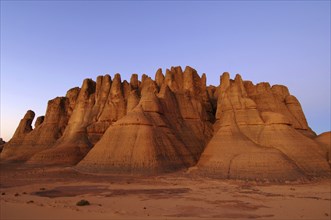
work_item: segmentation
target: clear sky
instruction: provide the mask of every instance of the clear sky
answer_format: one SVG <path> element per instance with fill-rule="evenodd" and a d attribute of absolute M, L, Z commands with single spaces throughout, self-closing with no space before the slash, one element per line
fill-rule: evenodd
<path fill-rule="evenodd" d="M 132 73 L 145 73 L 153 77 L 159 66 L 163 69 L 179 65 L 183 67 L 190 65 L 200 73 L 207 73 L 208 84 L 219 85 L 219 75 L 226 70 L 234 77 L 239 72 L 243 78 L 255 82 L 267 81 L 273 84 L 283 84 L 289 87 L 291 93 L 297 97 L 301 103 L 310 126 L 318 133 L 330 130 L 330 1 L 158 1 L 139 1 L 1 1 L 1 126 L 0 137 L 9 140 L 20 120 L 28 109 L 34 110 L 37 115 L 44 115 L 47 105 L 47 101 L 57 96 L 64 96 L 67 90 L 76 86 L 80 86 L 84 78 L 94 78 L 98 75 L 121 73 L 123 79 L 129 79 Z"/>

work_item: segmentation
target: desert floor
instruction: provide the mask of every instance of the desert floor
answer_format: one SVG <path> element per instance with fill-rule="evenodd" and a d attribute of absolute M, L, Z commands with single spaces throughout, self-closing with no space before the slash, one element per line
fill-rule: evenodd
<path fill-rule="evenodd" d="M 29 167 L 12 164 L 1 164 L 0 199 L 0 220 L 11 219 L 94 219 L 249 219 L 253 218 L 264 219 L 331 219 L 331 180 L 327 179 L 303 183 L 294 183 L 278 184 L 223 180 L 218 180 L 188 175 L 183 172 L 158 176 L 106 175 L 94 175 L 80 173 L 71 168 L 45 167 Z M 91 204 L 87 206 L 76 206 L 76 202 L 82 199 L 88 200 Z"/>

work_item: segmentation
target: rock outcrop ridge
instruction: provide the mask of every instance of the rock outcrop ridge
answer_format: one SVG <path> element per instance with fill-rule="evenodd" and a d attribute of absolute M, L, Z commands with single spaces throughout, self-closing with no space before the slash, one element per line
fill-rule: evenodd
<path fill-rule="evenodd" d="M 238 74 L 233 81 L 228 73 L 223 73 L 219 86 L 206 86 L 206 74 L 199 75 L 192 67 L 186 67 L 184 71 L 179 67 L 172 67 L 164 73 L 159 68 L 155 74 L 155 80 L 143 74 L 140 81 L 137 74 L 133 74 L 129 82 L 122 80 L 120 74 L 115 74 L 113 79 L 108 75 L 97 77 L 96 81 L 85 79 L 81 87 L 70 89 L 64 97 L 58 97 L 49 101 L 46 114 L 37 118 L 32 129 L 32 124 L 35 114 L 30 109 L 24 116 L 11 140 L 5 144 L 1 157 L 1 161 L 19 161 L 31 164 L 46 164 L 74 166 L 79 170 L 91 172 L 158 173 L 171 172 L 196 166 L 196 172 L 218 178 L 288 180 L 311 177 L 327 176 L 331 173 L 328 161 L 330 157 L 330 149 L 326 142 L 327 138 L 319 138 L 309 127 L 299 102 L 285 86 L 277 85 L 271 86 L 267 83 L 260 83 L 256 85 L 249 81 L 244 81 Z"/>

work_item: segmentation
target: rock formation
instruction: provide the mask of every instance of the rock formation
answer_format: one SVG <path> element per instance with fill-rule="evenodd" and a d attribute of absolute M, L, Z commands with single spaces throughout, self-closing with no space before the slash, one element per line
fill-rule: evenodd
<path fill-rule="evenodd" d="M 317 136 L 308 125 L 300 104 L 285 86 L 277 85 L 271 86 L 267 83 L 260 83 L 256 85 L 249 81 L 243 81 L 238 74 L 233 81 L 228 73 L 222 74 L 220 86 L 206 86 L 206 74 L 199 75 L 192 67 L 186 67 L 184 71 L 179 67 L 172 67 L 164 73 L 158 68 L 154 80 L 144 74 L 139 81 L 137 74 L 132 74 L 130 81 L 122 81 L 120 74 L 115 74 L 113 79 L 108 75 L 97 77 L 96 82 L 91 79 L 85 79 L 81 88 L 70 89 L 64 97 L 58 97 L 48 102 L 46 114 L 37 118 L 33 129 L 32 124 L 35 114 L 29 110 L 21 121 L 12 139 L 6 144 L 0 156 L 2 161 L 21 161 L 31 164 L 52 164 L 70 166 L 74 165 L 76 169 L 91 172 L 159 173 L 164 172 L 171 172 L 196 166 L 196 172 L 218 178 L 288 180 L 329 175 L 330 144 L 327 140 L 331 135 Z"/>
<path fill-rule="evenodd" d="M 314 176 L 328 175 L 329 171 L 329 167 L 318 143 L 308 137 L 315 135 L 308 126 L 301 108 L 295 97 L 291 96 L 285 86 L 276 86 L 270 87 L 269 83 L 262 83 L 255 85 L 248 81 L 244 82 L 238 74 L 234 80 L 230 80 L 229 73 L 224 73 L 221 78 L 221 84 L 219 89 L 214 136 L 208 144 L 199 161 L 197 167 L 206 174 L 223 178 L 244 179 L 264 179 L 285 180 L 302 178 Z"/>
<path fill-rule="evenodd" d="M 0 139 L 0 153 L 1 153 L 4 146 L 6 142 L 1 138 Z"/>
<path fill-rule="evenodd" d="M 49 101 L 45 117 L 43 116 L 38 117 L 35 123 L 35 128 L 32 130 L 32 122 L 35 116 L 33 111 L 29 110 L 21 121 L 12 138 L 5 146 L 3 151 L 1 154 L 1 158 L 5 160 L 24 161 L 28 160 L 33 155 L 43 150 L 53 147 L 57 140 L 62 136 L 72 112 L 75 100 L 80 88 L 75 88 L 68 91 L 66 97 L 58 97 Z"/>
<path fill-rule="evenodd" d="M 326 156 L 326 157 L 330 164 L 331 164 L 331 132 L 329 131 L 330 132 L 325 132 L 317 136 L 316 136 L 314 140 L 320 144 L 322 148 L 322 150 Z"/>
<path fill-rule="evenodd" d="M 159 69 L 156 75 L 156 82 L 147 77 L 142 78 L 142 83 L 138 89 L 136 76 L 132 76 L 136 79 L 131 81 L 131 88 L 128 105 L 129 110 L 127 115 L 120 119 L 111 126 L 110 126 L 101 139 L 77 166 L 76 168 L 91 171 L 98 171 L 102 170 L 113 171 L 138 172 L 148 173 L 169 172 L 183 168 L 187 168 L 196 164 L 205 145 L 212 136 L 212 124 L 209 120 L 212 116 L 208 117 L 202 96 L 206 91 L 201 89 L 207 87 L 202 82 L 196 71 L 188 66 L 183 73 L 180 67 L 168 70 L 165 78 Z M 175 78 L 174 76 L 181 76 L 181 78 Z"/>

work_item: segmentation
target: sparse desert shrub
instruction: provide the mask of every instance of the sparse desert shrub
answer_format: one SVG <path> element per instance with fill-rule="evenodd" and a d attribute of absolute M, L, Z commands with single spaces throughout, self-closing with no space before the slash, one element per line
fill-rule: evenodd
<path fill-rule="evenodd" d="M 83 199 L 79 201 L 75 204 L 78 206 L 83 206 L 90 205 L 89 201 Z"/>

